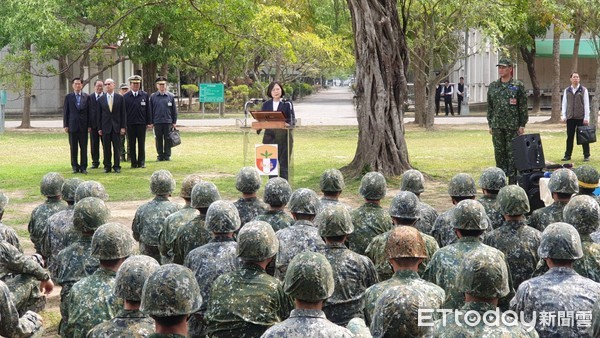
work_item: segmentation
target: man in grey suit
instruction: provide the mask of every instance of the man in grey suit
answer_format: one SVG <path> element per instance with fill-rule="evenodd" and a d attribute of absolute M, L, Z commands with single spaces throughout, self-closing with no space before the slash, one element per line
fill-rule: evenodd
<path fill-rule="evenodd" d="M 106 93 L 100 98 L 99 102 L 98 133 L 102 136 L 104 159 L 103 164 L 105 173 L 111 172 L 111 166 L 115 173 L 121 173 L 120 158 L 121 150 L 120 136 L 125 134 L 126 128 L 126 116 L 125 103 L 122 96 L 114 92 L 115 86 L 115 81 L 111 79 L 107 79 L 103 82 L 106 88 Z M 114 159 L 114 166 L 111 162 L 111 155 Z"/>
<path fill-rule="evenodd" d="M 89 95 L 82 92 L 83 85 L 81 78 L 77 77 L 72 80 L 73 93 L 69 93 L 65 97 L 63 108 L 63 125 L 65 132 L 69 134 L 70 154 L 71 164 L 73 173 L 82 173 L 87 174 L 87 134 L 90 128 L 89 113 L 90 106 Z M 81 154 L 78 162 L 78 152 Z"/>

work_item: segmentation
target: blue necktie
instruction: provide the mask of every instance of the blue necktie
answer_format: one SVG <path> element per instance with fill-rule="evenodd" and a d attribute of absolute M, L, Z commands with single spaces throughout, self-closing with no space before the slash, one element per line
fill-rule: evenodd
<path fill-rule="evenodd" d="M 76 104 L 79 109 L 80 106 L 80 94 L 76 94 Z"/>

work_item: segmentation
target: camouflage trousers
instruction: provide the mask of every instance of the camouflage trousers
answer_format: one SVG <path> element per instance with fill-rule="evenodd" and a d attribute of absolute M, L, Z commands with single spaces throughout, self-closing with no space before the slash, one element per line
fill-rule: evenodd
<path fill-rule="evenodd" d="M 44 309 L 46 302 L 46 297 L 39 289 L 40 282 L 32 276 L 28 275 L 17 275 L 10 277 L 5 277 L 3 280 L 7 285 L 13 297 L 15 304 L 20 316 L 29 310 L 35 312 L 39 312 Z"/>
<path fill-rule="evenodd" d="M 517 130 L 494 128 L 492 131 L 492 139 L 495 156 L 496 167 L 497 167 L 503 170 L 511 183 L 515 183 L 517 171 L 515 166 L 512 145 L 512 140 L 518 136 Z"/>

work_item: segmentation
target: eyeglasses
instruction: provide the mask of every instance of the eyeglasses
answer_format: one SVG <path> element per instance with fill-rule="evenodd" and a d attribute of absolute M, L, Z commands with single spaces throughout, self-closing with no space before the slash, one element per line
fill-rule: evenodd
<path fill-rule="evenodd" d="M 114 83 L 104 83 L 105 86 L 112 85 L 114 85 Z"/>

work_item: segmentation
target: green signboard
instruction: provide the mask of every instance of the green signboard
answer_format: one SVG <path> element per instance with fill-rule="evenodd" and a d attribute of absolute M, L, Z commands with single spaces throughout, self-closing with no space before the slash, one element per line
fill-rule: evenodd
<path fill-rule="evenodd" d="M 199 83 L 199 100 L 201 103 L 208 102 L 224 102 L 224 85 L 221 83 Z"/>
<path fill-rule="evenodd" d="M 0 105 L 6 105 L 7 103 L 7 94 L 6 90 L 0 90 Z"/>

